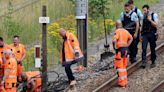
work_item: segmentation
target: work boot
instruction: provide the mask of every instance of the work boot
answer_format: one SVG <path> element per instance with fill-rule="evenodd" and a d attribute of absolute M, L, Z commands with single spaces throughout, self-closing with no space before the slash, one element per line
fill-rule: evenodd
<path fill-rule="evenodd" d="M 146 63 L 147 62 L 143 61 L 142 62 L 141 68 L 145 69 L 146 67 Z"/>
<path fill-rule="evenodd" d="M 77 84 L 76 80 L 72 80 L 70 83 L 70 86 Z"/>
<path fill-rule="evenodd" d="M 130 60 L 131 64 L 135 63 L 136 62 L 136 58 L 131 58 Z"/>
<path fill-rule="evenodd" d="M 156 67 L 156 65 L 155 61 L 152 61 L 152 65 L 151 63 L 150 68 L 152 68 Z"/>

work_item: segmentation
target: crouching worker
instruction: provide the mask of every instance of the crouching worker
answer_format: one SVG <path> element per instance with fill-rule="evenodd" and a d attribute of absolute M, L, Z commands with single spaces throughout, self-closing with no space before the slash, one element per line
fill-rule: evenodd
<path fill-rule="evenodd" d="M 74 77 L 71 69 L 71 65 L 81 61 L 84 59 L 83 55 L 81 51 L 77 37 L 71 33 L 62 28 L 58 31 L 61 37 L 63 37 L 63 45 L 62 52 L 60 56 L 61 56 L 61 62 L 64 67 L 65 67 L 65 71 L 67 75 L 68 79 L 70 83 L 70 85 L 75 85 L 76 83 L 75 77 Z"/>
<path fill-rule="evenodd" d="M 15 58 L 12 56 L 14 56 L 11 50 L 6 50 L 5 49 L 4 54 L 6 61 L 4 64 L 4 75 L 3 79 L 1 83 L 4 85 L 5 91 L 3 92 L 16 92 L 16 88 L 17 78 L 17 62 Z"/>
<path fill-rule="evenodd" d="M 23 84 L 21 85 L 19 86 L 23 87 L 21 90 L 21 92 L 41 92 L 41 73 L 38 71 L 30 71 L 28 72 L 22 73 L 18 78 L 18 80 L 19 84 Z M 18 85 L 18 91 L 20 89 Z"/>
<path fill-rule="evenodd" d="M 128 82 L 127 77 L 127 72 L 126 67 L 128 63 L 127 55 L 128 53 L 128 48 L 131 43 L 133 39 L 130 33 L 126 30 L 122 28 L 122 24 L 120 20 L 117 20 L 116 23 L 116 29 L 113 39 L 113 47 L 116 52 L 114 60 L 115 67 L 117 71 L 118 77 L 118 85 L 122 87 L 126 86 L 127 82 Z"/>

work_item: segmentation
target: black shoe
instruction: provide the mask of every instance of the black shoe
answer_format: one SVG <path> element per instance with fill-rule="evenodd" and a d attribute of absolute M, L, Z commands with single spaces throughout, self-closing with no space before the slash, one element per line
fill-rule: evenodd
<path fill-rule="evenodd" d="M 154 63 L 150 65 L 150 68 L 152 68 L 156 67 L 156 64 Z"/>
<path fill-rule="evenodd" d="M 137 61 L 136 58 L 131 58 L 130 60 L 131 64 L 135 63 Z"/>
<path fill-rule="evenodd" d="M 146 62 L 143 62 L 141 66 L 141 68 L 145 69 L 146 67 Z"/>

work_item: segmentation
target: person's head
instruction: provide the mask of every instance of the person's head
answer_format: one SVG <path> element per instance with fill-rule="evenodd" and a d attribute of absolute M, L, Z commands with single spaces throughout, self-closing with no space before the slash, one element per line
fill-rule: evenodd
<path fill-rule="evenodd" d="M 58 29 L 60 30 L 58 31 L 60 36 L 65 37 L 66 35 L 66 30 L 64 28 L 60 28 L 62 29 Z"/>
<path fill-rule="evenodd" d="M 148 14 L 149 10 L 150 12 L 149 5 L 143 5 L 142 10 L 143 10 L 143 14 Z"/>
<path fill-rule="evenodd" d="M 0 37 L 0 47 L 3 47 L 4 45 L 3 39 L 4 38 Z"/>
<path fill-rule="evenodd" d="M 27 81 L 27 76 L 25 72 L 22 73 L 22 74 L 18 76 L 18 80 L 19 82 L 23 82 Z"/>
<path fill-rule="evenodd" d="M 130 4 L 129 3 L 125 3 L 124 8 L 125 12 L 128 13 L 131 11 Z"/>
<path fill-rule="evenodd" d="M 13 35 L 13 43 L 14 45 L 18 45 L 20 41 L 19 40 L 19 36 L 15 35 L 14 37 Z"/>
<path fill-rule="evenodd" d="M 121 28 L 122 28 L 122 24 L 121 20 L 117 20 L 115 24 L 116 28 L 116 29 Z"/>
<path fill-rule="evenodd" d="M 6 59 L 8 59 L 13 56 L 13 52 L 9 49 L 8 49 L 4 51 L 4 55 Z"/>
<path fill-rule="evenodd" d="M 131 9 L 135 8 L 134 7 L 134 1 L 133 0 L 129 0 L 128 2 L 130 6 Z"/>

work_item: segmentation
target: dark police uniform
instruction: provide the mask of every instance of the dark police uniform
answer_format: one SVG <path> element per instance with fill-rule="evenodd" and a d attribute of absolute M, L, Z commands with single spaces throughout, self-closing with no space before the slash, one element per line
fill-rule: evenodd
<path fill-rule="evenodd" d="M 147 46 L 149 42 L 150 44 L 151 54 L 151 58 L 152 64 L 155 64 L 156 56 L 156 51 L 155 51 L 157 36 L 157 28 L 153 26 L 149 20 L 147 18 L 148 16 L 152 16 L 151 17 L 153 21 L 158 21 L 158 17 L 156 13 L 151 13 L 153 12 L 149 13 L 146 15 L 144 15 L 143 22 L 142 31 L 141 29 L 142 43 L 142 58 L 143 64 L 146 64 L 146 58 Z"/>
<path fill-rule="evenodd" d="M 136 28 L 136 22 L 138 21 L 138 17 L 136 13 L 132 11 L 128 13 L 124 12 L 121 13 L 120 20 L 122 21 L 123 27 L 124 28 L 127 30 L 128 30 L 129 33 L 133 36 L 134 36 Z M 130 46 L 129 47 L 130 61 L 132 63 L 134 63 L 136 61 L 136 57 L 138 50 L 137 46 L 139 41 L 139 35 L 138 36 L 138 37 L 134 39 L 133 40 Z M 139 32 L 137 33 L 139 34 Z"/>

